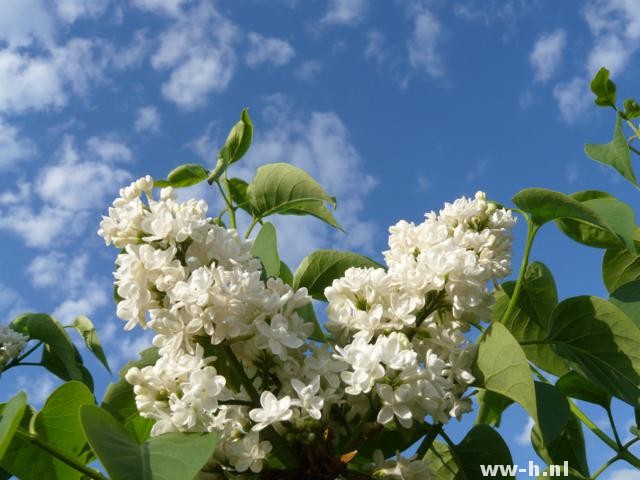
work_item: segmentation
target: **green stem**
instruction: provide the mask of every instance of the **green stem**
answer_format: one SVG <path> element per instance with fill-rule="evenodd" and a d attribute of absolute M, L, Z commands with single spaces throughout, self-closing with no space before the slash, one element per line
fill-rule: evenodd
<path fill-rule="evenodd" d="M 567 398 L 572 413 L 590 430 L 613 450 L 619 453 L 620 448 L 614 439 L 611 438 L 605 433 L 576 405 L 572 399 Z M 545 383 L 550 383 L 546 377 L 541 372 L 531 365 L 531 369 L 539 380 Z"/>
<path fill-rule="evenodd" d="M 230 188 L 229 183 L 226 177 L 226 171 L 225 176 L 223 181 L 224 183 L 228 198 L 228 203 L 227 201 L 229 212 L 230 220 L 230 224 L 231 228 L 235 229 L 237 228 L 236 224 L 236 220 L 235 209 L 232 204 L 232 197 Z"/>
<path fill-rule="evenodd" d="M 418 458 L 422 458 L 428 451 L 439 434 L 441 433 L 443 426 L 440 422 L 431 426 L 417 450 L 416 454 Z"/>
<path fill-rule="evenodd" d="M 572 413 L 590 430 L 613 450 L 617 452 L 619 448 L 617 443 L 599 428 L 572 400 L 568 399 L 570 408 Z"/>
<path fill-rule="evenodd" d="M 591 480 L 594 480 L 601 474 L 610 466 L 621 458 L 617 455 L 607 461 L 591 476 Z"/>
<path fill-rule="evenodd" d="M 244 368 L 232 350 L 228 345 L 221 346 L 220 353 L 225 359 L 235 377 L 237 377 L 247 392 L 254 406 L 260 406 L 260 395 L 249 377 L 247 376 Z M 296 458 L 294 457 L 288 444 L 277 433 L 273 426 L 269 426 L 263 430 L 265 438 L 270 441 L 273 446 L 275 455 L 287 466 L 293 466 L 297 464 Z"/>
<path fill-rule="evenodd" d="M 230 227 L 234 229 L 236 228 L 236 223 L 235 210 L 232 204 L 231 200 L 231 196 L 227 181 L 224 178 L 223 181 L 225 183 L 225 187 L 228 193 L 225 192 L 225 190 L 220 183 L 220 181 L 216 181 L 216 185 L 217 185 L 221 195 L 225 201 L 226 207 L 227 212 L 229 213 Z"/>
<path fill-rule="evenodd" d="M 251 232 L 255 226 L 260 220 L 260 218 L 253 217 L 251 224 L 249 226 L 247 231 L 244 237 L 248 239 L 251 233 Z"/>
<path fill-rule="evenodd" d="M 32 353 L 44 343 L 40 341 L 36 343 L 36 345 L 31 348 L 21 355 L 14 360 L 17 362 L 19 362 L 28 356 Z"/>
<path fill-rule="evenodd" d="M 606 409 L 607 414 L 612 430 L 614 437 L 619 448 L 622 449 L 623 445 L 620 439 L 615 423 L 610 406 L 609 405 Z"/>
<path fill-rule="evenodd" d="M 632 130 L 636 136 L 637 137 L 640 139 L 640 132 L 636 126 L 634 125 L 632 121 L 628 120 L 625 121 Z"/>
<path fill-rule="evenodd" d="M 228 345 L 221 346 L 220 352 L 233 372 L 234 376 L 238 378 L 255 406 L 260 406 L 260 395 L 249 377 L 247 376 L 244 368 L 232 350 Z"/>
<path fill-rule="evenodd" d="M 76 461 L 75 459 L 71 458 L 56 448 L 44 442 L 35 436 L 28 433 L 21 428 L 16 431 L 16 436 L 38 447 L 72 468 L 84 474 L 85 476 L 95 480 L 107 480 L 107 478 L 97 471 L 90 468 Z"/>
<path fill-rule="evenodd" d="M 14 367 L 21 365 L 30 365 L 27 363 L 20 363 L 21 361 L 32 353 L 44 343 L 40 340 L 36 345 L 31 348 L 21 355 L 15 358 L 4 367 L 0 368 L 0 372 L 4 372 Z M 36 364 L 39 365 L 41 364 Z"/>
<path fill-rule="evenodd" d="M 516 285 L 507 308 L 500 321 L 502 323 L 506 323 L 510 318 L 516 306 L 524 281 L 525 272 L 528 265 L 529 258 L 533 241 L 538 230 L 540 227 L 528 218 L 527 219 L 527 238 L 523 257 Z"/>

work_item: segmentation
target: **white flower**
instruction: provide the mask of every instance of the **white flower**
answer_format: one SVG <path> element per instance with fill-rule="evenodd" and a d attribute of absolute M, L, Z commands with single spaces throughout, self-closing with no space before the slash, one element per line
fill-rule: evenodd
<path fill-rule="evenodd" d="M 282 399 L 278 400 L 273 393 L 266 391 L 261 394 L 260 400 L 262 407 L 253 409 L 249 412 L 250 419 L 256 423 L 252 428 L 253 431 L 259 431 L 276 422 L 286 421 L 290 419 L 292 415 L 291 404 L 291 398 L 285 395 Z"/>
<path fill-rule="evenodd" d="M 24 347 L 29 338 L 29 337 L 22 334 L 14 330 L 9 326 L 0 327 L 0 369 L 15 357 L 17 357 Z"/>
<path fill-rule="evenodd" d="M 382 424 L 386 424 L 392 421 L 395 415 L 403 427 L 408 428 L 412 425 L 412 413 L 409 404 L 415 396 L 413 389 L 408 385 L 401 385 L 394 390 L 390 385 L 384 384 L 378 384 L 376 387 L 376 393 L 382 402 L 383 406 L 379 411 L 377 418 L 378 423 Z"/>
<path fill-rule="evenodd" d="M 287 348 L 295 349 L 300 347 L 305 343 L 295 330 L 291 333 L 289 322 L 282 314 L 277 314 L 272 317 L 269 324 L 264 320 L 258 320 L 255 324 L 258 331 L 264 338 L 256 338 L 258 348 L 269 348 L 273 354 L 278 356 L 283 360 L 287 358 Z"/>
<path fill-rule="evenodd" d="M 324 401 L 322 397 L 317 395 L 320 388 L 320 376 L 315 376 L 311 384 L 307 385 L 295 378 L 291 380 L 291 384 L 297 395 L 299 400 L 294 400 L 292 404 L 299 406 L 309 414 L 313 418 L 317 420 L 321 418 Z"/>
<path fill-rule="evenodd" d="M 230 462 L 238 473 L 244 472 L 250 469 L 254 473 L 260 473 L 263 467 L 264 460 L 272 449 L 270 442 L 266 441 L 259 441 L 259 434 L 256 432 L 250 432 L 240 439 L 229 443 L 226 447 L 226 451 L 230 458 Z"/>

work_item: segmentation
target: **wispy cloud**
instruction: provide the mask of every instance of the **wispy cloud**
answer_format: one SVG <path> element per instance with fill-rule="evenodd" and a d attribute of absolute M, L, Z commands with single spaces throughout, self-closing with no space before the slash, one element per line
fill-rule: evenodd
<path fill-rule="evenodd" d="M 563 29 L 559 29 L 553 32 L 541 35 L 535 43 L 529 59 L 534 72 L 535 80 L 539 82 L 545 82 L 550 79 L 560 65 L 562 61 L 564 50 L 567 44 L 567 34 Z"/>
<path fill-rule="evenodd" d="M 329 0 L 329 4 L 326 12 L 320 21 L 321 25 L 337 25 L 350 26 L 357 25 L 363 22 L 369 9 L 369 0 Z"/>
<path fill-rule="evenodd" d="M 245 57 L 245 61 L 249 67 L 254 68 L 264 65 L 282 66 L 288 64 L 295 54 L 293 47 L 287 42 L 282 39 L 267 37 L 252 31 L 248 36 L 250 47 Z"/>
<path fill-rule="evenodd" d="M 425 8 L 419 7 L 412 15 L 414 25 L 412 34 L 407 44 L 410 64 L 414 69 L 423 71 L 433 77 L 440 77 L 444 75 L 444 67 L 443 62 L 439 48 L 444 32 L 444 30 L 439 20 L 432 12 Z"/>

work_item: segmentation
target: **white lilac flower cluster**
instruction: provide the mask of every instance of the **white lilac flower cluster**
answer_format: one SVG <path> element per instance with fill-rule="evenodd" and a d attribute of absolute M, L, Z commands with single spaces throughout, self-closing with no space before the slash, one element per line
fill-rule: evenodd
<path fill-rule="evenodd" d="M 410 427 L 415 420 L 421 422 L 428 414 L 434 421 L 445 423 L 452 417 L 458 417 L 471 409 L 471 400 L 462 396 L 474 379 L 470 371 L 474 353 L 473 347 L 463 336 L 470 323 L 488 318 L 488 309 L 492 298 L 486 283 L 509 274 L 512 241 L 511 228 L 516 221 L 511 213 L 487 201 L 484 193 L 478 192 L 474 199 L 461 198 L 443 208 L 439 213 L 428 213 L 424 222 L 418 225 L 402 221 L 390 228 L 389 249 L 384 255 L 388 268 L 350 268 L 324 292 L 329 302 L 327 327 L 340 342 L 336 350 L 349 367 L 340 374 L 348 395 L 373 395 L 378 406 L 377 421 L 384 425 L 395 420 L 405 427 Z"/>
<path fill-rule="evenodd" d="M 226 229 L 206 216 L 207 206 L 203 201 L 178 202 L 171 187 L 161 189 L 159 199 L 152 197 L 153 181 L 148 175 L 123 188 L 101 223 L 99 235 L 120 249 L 115 277 L 119 316 L 130 330 L 136 326 L 153 329 L 160 358 L 152 366 L 130 368 L 125 377 L 133 386 L 139 414 L 155 421 L 151 435 L 174 431 L 192 432 L 219 431 L 222 438 L 206 471 L 236 473 L 261 472 L 272 449 L 274 436 L 301 446 L 344 434 L 344 420 L 386 425 L 396 419 L 405 427 L 428 416 L 441 423 L 468 410 L 470 402 L 462 394 L 473 379 L 469 371 L 473 353 L 463 334 L 469 322 L 482 318 L 490 301 L 487 281 L 508 274 L 511 242 L 509 230 L 514 221 L 510 213 L 487 202 L 481 193 L 474 200 L 460 199 L 419 225 L 402 222 L 391 228 L 390 249 L 385 255 L 389 270 L 351 268 L 326 291 L 331 344 L 310 341 L 313 326 L 300 314 L 311 301 L 305 288 L 294 290 L 280 279 L 264 277 L 259 260 L 251 256 L 252 241 L 242 239 L 234 229 Z M 379 460 L 373 471 L 380 478 L 416 478 L 427 468 L 424 462 L 399 458 L 394 462 Z"/>
<path fill-rule="evenodd" d="M 23 349 L 29 339 L 28 337 L 14 330 L 9 326 L 0 327 L 0 370 L 13 359 L 18 356 Z"/>

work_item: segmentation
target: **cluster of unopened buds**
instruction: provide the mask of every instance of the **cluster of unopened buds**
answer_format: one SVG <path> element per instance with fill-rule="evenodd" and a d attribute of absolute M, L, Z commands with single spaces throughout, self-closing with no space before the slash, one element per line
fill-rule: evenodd
<path fill-rule="evenodd" d="M 251 255 L 252 242 L 208 218 L 206 202 L 193 200 L 178 202 L 171 188 L 163 188 L 158 199 L 152 196 L 153 180 L 147 176 L 124 188 L 102 221 L 99 235 L 120 249 L 115 276 L 119 317 L 127 322 L 125 328 L 152 328 L 159 357 L 154 365 L 128 370 L 126 380 L 133 385 L 139 414 L 155 421 L 152 433 L 219 431 L 221 440 L 206 470 L 212 479 L 221 471 L 233 474 L 263 471 L 275 447 L 274 438 L 310 448 L 330 431 L 333 439 L 346 436 L 344 422 L 410 426 L 415 422 L 422 423 L 428 418 L 441 424 L 470 410 L 471 402 L 464 394 L 474 379 L 470 371 L 474 352 L 464 334 L 470 323 L 485 319 L 492 298 L 486 283 L 510 273 L 512 214 L 487 201 L 483 193 L 448 204 L 438 213 L 429 213 L 420 225 L 402 221 L 390 229 L 389 250 L 384 253 L 387 268 L 350 268 L 326 290 L 328 343 L 310 339 L 314 327 L 304 314 L 311 300 L 305 288 L 295 290 L 280 278 L 265 278 L 260 261 Z M 384 459 L 378 452 L 370 473 L 376 478 L 429 478 L 429 468 L 422 459 Z"/>

